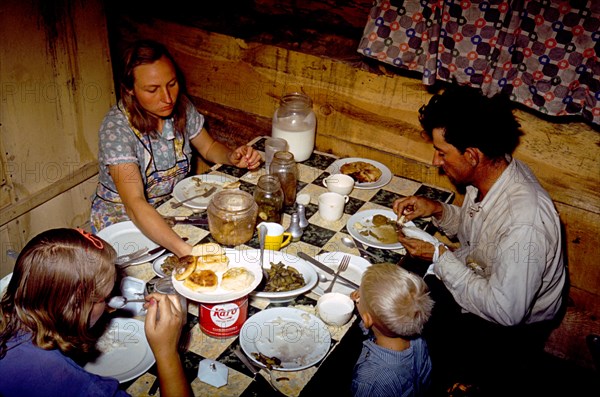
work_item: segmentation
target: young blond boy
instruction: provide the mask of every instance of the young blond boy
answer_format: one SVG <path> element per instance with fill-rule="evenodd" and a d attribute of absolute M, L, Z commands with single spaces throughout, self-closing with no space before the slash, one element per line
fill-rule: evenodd
<path fill-rule="evenodd" d="M 359 290 L 353 292 L 351 296 L 356 302 L 364 330 L 369 336 L 363 343 L 362 351 L 354 369 L 351 391 L 355 397 L 364 396 L 372 397 L 389 396 L 418 396 L 426 393 L 430 383 L 431 363 L 426 342 L 419 336 L 431 313 L 433 301 L 429 296 L 427 287 L 422 278 L 396 265 L 386 263 L 369 266 L 363 275 Z"/>

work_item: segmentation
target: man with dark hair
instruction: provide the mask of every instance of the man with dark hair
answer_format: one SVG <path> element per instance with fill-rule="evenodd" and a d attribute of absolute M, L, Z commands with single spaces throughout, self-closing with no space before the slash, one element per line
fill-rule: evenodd
<path fill-rule="evenodd" d="M 434 374 L 476 382 L 489 394 L 515 393 L 513 386 L 526 367 L 528 372 L 527 379 L 531 385 L 534 356 L 542 352 L 545 341 L 561 308 L 566 275 L 562 252 L 560 220 L 551 199 L 525 164 L 511 157 L 522 133 L 511 109 L 510 102 L 501 96 L 487 98 L 475 89 L 463 86 L 453 86 L 421 108 L 419 119 L 435 150 L 433 164 L 442 169 L 456 186 L 467 188 L 462 206 L 450 205 L 420 197 L 412 196 L 394 202 L 394 211 L 407 221 L 421 217 L 431 217 L 442 233 L 460 242 L 460 247 L 453 251 L 442 244 L 433 244 L 399 234 L 399 240 L 411 256 L 432 263 L 426 279 L 436 303 L 430 322 L 424 334 L 430 346 Z"/>

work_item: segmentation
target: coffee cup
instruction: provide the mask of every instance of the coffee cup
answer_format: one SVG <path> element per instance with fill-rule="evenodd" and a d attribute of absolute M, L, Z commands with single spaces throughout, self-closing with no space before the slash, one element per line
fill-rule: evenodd
<path fill-rule="evenodd" d="M 345 204 L 348 202 L 349 198 L 348 196 L 339 194 L 334 192 L 328 192 L 320 195 L 318 200 L 319 212 L 321 218 L 327 221 L 335 221 L 339 220 L 342 216 L 344 211 Z"/>
<path fill-rule="evenodd" d="M 348 195 L 353 190 L 355 182 L 353 178 L 348 175 L 344 174 L 333 174 L 323 180 L 323 185 L 327 188 L 329 192 L 334 192 L 343 195 Z"/>
<path fill-rule="evenodd" d="M 281 224 L 272 222 L 262 222 L 256 226 L 260 234 L 260 226 L 265 226 L 267 231 L 265 238 L 265 249 L 277 251 L 287 246 L 292 240 L 292 234 L 289 232 L 284 232 L 284 228 Z"/>

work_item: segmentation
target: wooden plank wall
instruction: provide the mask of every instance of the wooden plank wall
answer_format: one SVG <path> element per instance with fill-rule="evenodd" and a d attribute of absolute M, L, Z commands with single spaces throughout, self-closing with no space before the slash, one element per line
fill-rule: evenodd
<path fill-rule="evenodd" d="M 67 0 L 56 2 L 5 0 L 0 7 L 1 98 L 0 143 L 1 180 L 0 193 L 1 216 L 0 229 L 1 244 L 0 261 L 0 278 L 12 271 L 14 259 L 7 253 L 11 250 L 18 253 L 26 242 L 43 230 L 58 227 L 77 227 L 86 224 L 89 218 L 90 204 L 89 197 L 94 192 L 97 172 L 98 128 L 105 113 L 115 101 L 105 14 L 102 1 L 97 0 L 82 2 Z"/>
<path fill-rule="evenodd" d="M 208 116 L 211 131 L 219 139 L 230 144 L 239 144 L 255 136 L 270 134 L 270 119 L 280 97 L 287 92 L 300 89 L 312 97 L 318 120 L 316 148 L 343 156 L 369 157 L 387 164 L 395 173 L 436 185 L 453 188 L 430 164 L 433 154 L 431 145 L 422 139 L 416 111 L 431 95 L 418 79 L 362 58 L 356 50 L 366 16 L 371 5 L 370 1 L 265 1 L 244 2 L 245 6 L 224 8 L 214 4 L 201 12 L 177 13 L 177 5 L 159 14 L 146 9 L 143 16 L 140 10 L 111 9 L 108 16 L 113 54 L 137 38 L 149 38 L 164 42 L 172 51 L 185 74 L 189 91 L 199 109 Z M 552 336 L 547 346 L 549 352 L 588 367 L 593 364 L 584 339 L 590 333 L 600 333 L 600 261 L 596 260 L 600 255 L 600 200 L 599 195 L 600 134 L 584 122 L 555 123 L 524 111 L 518 111 L 525 135 L 515 155 L 530 164 L 555 201 L 564 225 L 571 286 L 568 312 L 561 326 Z M 463 199 L 459 193 L 457 203 Z"/>

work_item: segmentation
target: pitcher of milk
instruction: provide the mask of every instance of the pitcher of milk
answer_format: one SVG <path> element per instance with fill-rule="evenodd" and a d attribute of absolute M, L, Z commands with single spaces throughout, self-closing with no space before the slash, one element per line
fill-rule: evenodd
<path fill-rule="evenodd" d="M 273 116 L 272 127 L 272 136 L 285 139 L 288 144 L 288 151 L 292 153 L 297 162 L 301 162 L 307 160 L 311 155 L 314 149 L 316 122 L 316 117 L 312 107 L 312 99 L 303 93 L 296 92 L 284 95 L 281 99 L 279 108 L 277 108 Z"/>

